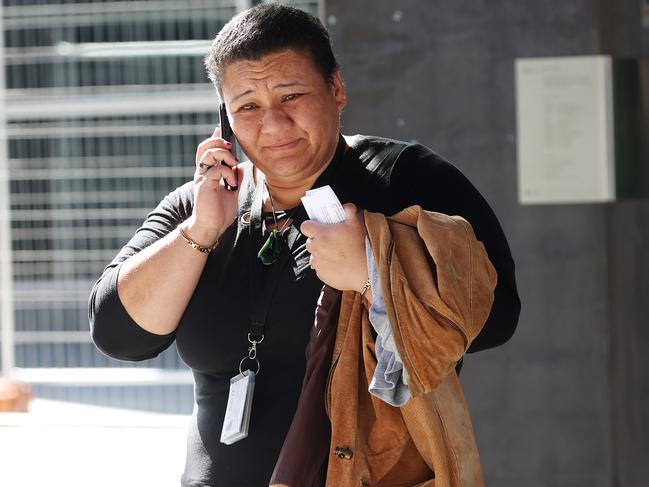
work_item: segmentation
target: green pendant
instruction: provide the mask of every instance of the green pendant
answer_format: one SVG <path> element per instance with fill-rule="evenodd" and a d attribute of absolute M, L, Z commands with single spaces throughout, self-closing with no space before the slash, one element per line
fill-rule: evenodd
<path fill-rule="evenodd" d="M 264 265 L 270 265 L 277 261 L 281 252 L 281 246 L 283 238 L 282 234 L 276 229 L 274 229 L 266 241 L 260 249 L 257 256 Z"/>

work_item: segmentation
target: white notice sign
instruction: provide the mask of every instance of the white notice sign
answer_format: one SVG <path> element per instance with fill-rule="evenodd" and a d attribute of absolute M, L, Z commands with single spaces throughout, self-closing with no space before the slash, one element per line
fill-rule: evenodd
<path fill-rule="evenodd" d="M 607 56 L 579 56 L 575 57 L 520 59 L 516 61 L 516 87 L 519 199 L 521 203 L 566 203 L 611 201 L 615 199 L 612 59 Z"/>

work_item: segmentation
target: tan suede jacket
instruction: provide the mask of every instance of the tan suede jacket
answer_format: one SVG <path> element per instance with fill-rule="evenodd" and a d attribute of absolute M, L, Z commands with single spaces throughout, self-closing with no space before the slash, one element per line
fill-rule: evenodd
<path fill-rule="evenodd" d="M 344 292 L 326 395 L 327 410 L 333 426 L 326 487 L 371 486 L 468 487 L 483 486 L 483 478 L 471 421 L 454 367 L 483 326 L 490 312 L 497 276 L 481 242 L 477 240 L 469 223 L 460 217 L 425 211 L 414 205 L 389 218 L 379 214 L 365 212 L 365 224 L 379 270 L 384 300 L 398 350 L 409 378 L 408 386 L 412 397 L 403 407 L 395 408 L 368 393 L 368 389 L 376 364 L 372 328 L 368 318 L 368 302 L 356 292 Z"/>

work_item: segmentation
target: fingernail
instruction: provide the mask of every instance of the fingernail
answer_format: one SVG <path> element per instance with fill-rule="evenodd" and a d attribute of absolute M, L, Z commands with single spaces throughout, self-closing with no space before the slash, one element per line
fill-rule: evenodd
<path fill-rule="evenodd" d="M 228 141 L 225 141 L 227 146 L 231 147 L 232 145 L 232 143 Z"/>

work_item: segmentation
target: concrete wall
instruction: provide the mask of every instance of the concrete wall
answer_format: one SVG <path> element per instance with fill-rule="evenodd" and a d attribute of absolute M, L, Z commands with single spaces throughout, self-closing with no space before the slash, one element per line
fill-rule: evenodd
<path fill-rule="evenodd" d="M 478 1 L 456 0 L 414 0 L 398 2 L 326 0 L 325 18 L 348 85 L 349 103 L 344 118 L 344 133 L 367 133 L 423 142 L 455 163 L 485 195 L 501 219 L 515 258 L 523 309 L 517 333 L 506 346 L 468 357 L 461 378 L 471 410 L 488 486 L 589 486 L 645 486 L 649 477 L 649 360 L 642 350 L 649 342 L 649 280 L 643 276 L 649 271 L 649 201 L 630 201 L 611 204 L 522 206 L 517 203 L 514 79 L 514 58 L 522 57 L 610 53 L 649 57 L 649 35 L 641 26 L 639 2 L 570 0 L 543 2 L 528 0 Z"/>

